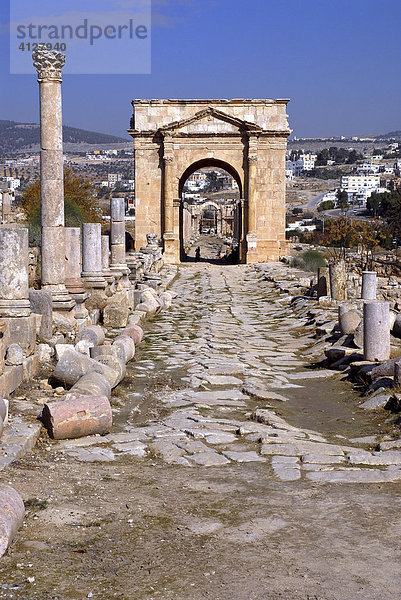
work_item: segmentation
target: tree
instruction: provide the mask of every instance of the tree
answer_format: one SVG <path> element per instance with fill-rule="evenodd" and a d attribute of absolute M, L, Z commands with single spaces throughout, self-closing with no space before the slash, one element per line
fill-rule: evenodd
<path fill-rule="evenodd" d="M 369 214 L 375 217 L 376 217 L 380 208 L 381 203 L 383 194 L 372 193 L 370 197 L 367 200 L 366 207 Z"/>
<path fill-rule="evenodd" d="M 338 190 L 336 195 L 337 197 L 337 205 L 341 210 L 345 214 L 349 207 L 348 199 L 348 195 L 346 191 L 342 190 Z"/>
<path fill-rule="evenodd" d="M 362 261 L 364 269 L 372 269 L 373 265 L 374 253 L 377 247 L 381 245 L 388 247 L 391 239 L 391 233 L 387 225 L 377 220 L 365 221 L 367 220 L 353 220 L 343 217 L 336 219 L 330 219 L 326 224 L 324 237 L 322 241 L 323 245 L 330 246 L 333 248 L 333 253 L 336 258 L 345 258 L 347 249 L 355 246 L 359 246 L 361 253 Z"/>
<path fill-rule="evenodd" d="M 330 154 L 328 149 L 324 149 L 319 152 L 318 152 L 315 163 L 316 166 L 325 166 L 330 158 Z"/>
<path fill-rule="evenodd" d="M 334 209 L 334 202 L 330 200 L 326 200 L 321 202 L 320 202 L 317 208 L 318 212 Z"/>
<path fill-rule="evenodd" d="M 102 212 L 97 205 L 97 200 L 95 191 L 92 182 L 78 175 L 73 174 L 71 170 L 67 169 L 64 173 L 64 209 L 65 225 L 70 227 L 79 226 L 84 222 L 100 222 L 102 218 Z M 26 216 L 28 225 L 30 232 L 30 240 L 32 244 L 40 244 L 41 209 L 40 194 L 40 180 L 36 180 L 32 185 L 25 189 L 21 199 L 21 206 Z"/>

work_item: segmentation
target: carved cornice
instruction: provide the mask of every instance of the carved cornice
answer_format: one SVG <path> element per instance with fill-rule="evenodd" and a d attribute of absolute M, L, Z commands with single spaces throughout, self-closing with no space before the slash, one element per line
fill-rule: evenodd
<path fill-rule="evenodd" d="M 171 134 L 171 137 L 176 139 L 183 138 L 228 138 L 241 139 L 244 134 L 240 132 L 222 132 L 216 133 L 196 132 L 192 133 L 184 132 L 176 132 Z M 258 138 L 286 138 L 291 134 L 291 130 L 265 130 L 258 133 Z M 155 130 L 127 130 L 128 134 L 135 138 L 155 138 Z"/>
<path fill-rule="evenodd" d="M 66 58 L 65 55 L 59 52 L 47 50 L 46 45 L 39 45 L 38 48 L 33 51 L 32 55 L 34 67 L 37 69 L 39 82 L 46 81 L 55 81 L 62 82 L 62 69 L 65 63 Z"/>

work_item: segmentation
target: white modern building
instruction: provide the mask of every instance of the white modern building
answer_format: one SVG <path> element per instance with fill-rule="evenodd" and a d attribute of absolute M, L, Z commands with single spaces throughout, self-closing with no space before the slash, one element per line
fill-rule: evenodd
<path fill-rule="evenodd" d="M 304 171 L 310 171 L 315 168 L 316 154 L 303 154 L 295 161 L 286 160 L 286 173 L 287 180 L 291 178 L 290 172 L 292 172 L 292 179 L 294 176 L 298 176 Z M 287 175 L 288 170 L 288 177 Z"/>
<path fill-rule="evenodd" d="M 380 176 L 376 175 L 348 175 L 341 178 L 341 188 L 348 192 L 356 192 L 362 189 L 374 189 L 380 187 Z"/>
<path fill-rule="evenodd" d="M 20 180 L 21 179 L 8 176 L 9 177 L 1 177 L 0 180 L 1 188 L 5 191 L 7 190 L 13 192 L 19 187 L 20 187 Z"/>

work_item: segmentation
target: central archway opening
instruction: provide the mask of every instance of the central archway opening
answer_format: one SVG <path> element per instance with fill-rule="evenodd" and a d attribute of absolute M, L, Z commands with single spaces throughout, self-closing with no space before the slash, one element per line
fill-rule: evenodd
<path fill-rule="evenodd" d="M 237 172 L 229 164 L 213 159 L 208 159 L 193 164 L 185 171 L 180 180 L 181 215 L 180 227 L 181 261 L 204 261 L 218 263 L 237 263 L 239 259 L 239 246 L 241 231 L 241 210 L 242 182 Z"/>

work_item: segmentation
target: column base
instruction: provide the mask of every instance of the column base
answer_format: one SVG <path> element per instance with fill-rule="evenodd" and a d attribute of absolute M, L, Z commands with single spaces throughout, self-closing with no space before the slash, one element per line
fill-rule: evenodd
<path fill-rule="evenodd" d="M 75 306 L 75 302 L 70 295 L 65 285 L 63 284 L 49 284 L 45 285 L 42 285 L 42 289 L 46 290 L 51 292 L 53 310 L 61 312 L 66 311 L 70 311 Z"/>
<path fill-rule="evenodd" d="M 82 279 L 84 283 L 85 288 L 98 289 L 104 289 L 108 286 L 106 280 L 101 272 L 82 272 Z"/>
<path fill-rule="evenodd" d="M 2 299 L 0 302 L 0 317 L 25 317 L 30 316 L 31 312 L 31 308 L 29 299 L 13 300 L 8 300 Z"/>
<path fill-rule="evenodd" d="M 106 281 L 109 285 L 112 285 L 115 281 L 115 274 L 113 274 L 111 270 L 105 270 L 104 272 L 103 270 L 103 275 Z"/>

